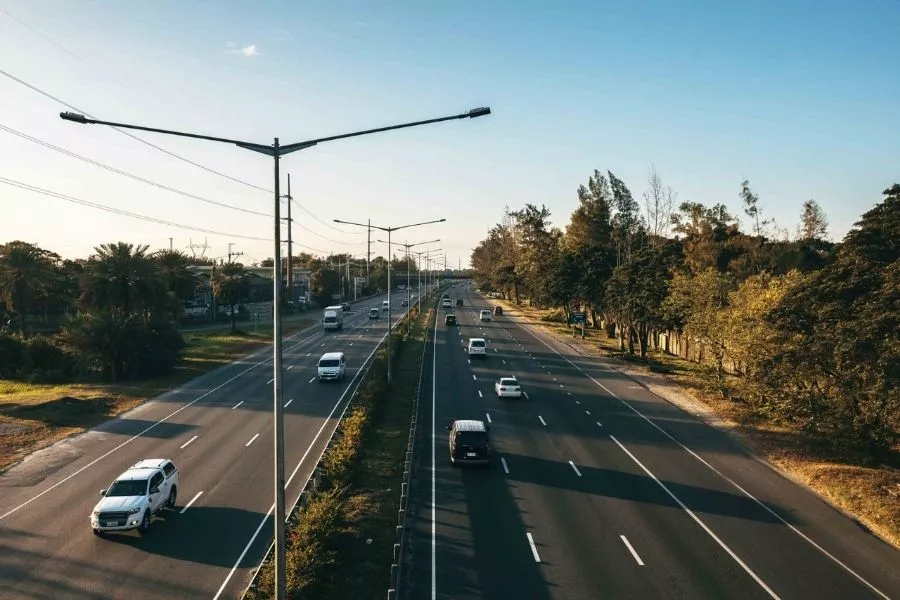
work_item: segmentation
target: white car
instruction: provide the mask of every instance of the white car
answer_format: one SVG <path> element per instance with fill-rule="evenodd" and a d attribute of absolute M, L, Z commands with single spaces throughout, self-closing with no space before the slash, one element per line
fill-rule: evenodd
<path fill-rule="evenodd" d="M 491 321 L 491 311 L 486 309 L 480 311 L 480 321 Z"/>
<path fill-rule="evenodd" d="M 448 298 L 444 298 L 441 302 L 441 306 L 444 308 L 451 308 L 452 306 L 451 300 Z"/>
<path fill-rule="evenodd" d="M 147 531 L 154 516 L 166 507 L 174 508 L 176 502 L 179 479 L 179 472 L 170 459 L 143 459 L 122 473 L 107 489 L 101 491 L 101 499 L 91 511 L 90 521 L 94 534 L 100 536 L 111 531 L 125 531 L 137 529 L 143 534 Z"/>
<path fill-rule="evenodd" d="M 512 376 L 508 377 L 501 377 L 495 384 L 495 392 L 498 398 L 507 397 L 518 398 L 522 397 L 523 393 L 516 377 Z"/>
<path fill-rule="evenodd" d="M 467 352 L 470 357 L 475 356 L 479 356 L 486 358 L 487 354 L 486 349 L 486 340 L 482 338 L 470 338 L 467 347 Z"/>

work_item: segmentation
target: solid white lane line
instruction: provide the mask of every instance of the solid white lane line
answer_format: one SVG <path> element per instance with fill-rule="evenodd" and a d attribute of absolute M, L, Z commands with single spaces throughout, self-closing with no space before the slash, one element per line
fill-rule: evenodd
<path fill-rule="evenodd" d="M 437 327 L 435 326 L 433 335 L 432 386 L 432 397 L 431 412 L 432 416 L 431 431 L 431 540 L 431 600 L 436 600 L 437 596 L 436 577 L 436 387 L 437 343 Z"/>
<path fill-rule="evenodd" d="M 745 572 L 751 576 L 772 598 L 779 599 L 778 595 L 747 565 L 687 506 L 661 481 L 646 467 L 623 445 L 614 436 L 609 435 L 611 439 L 652 479 L 705 531 L 721 548 L 727 552 L 735 562 L 743 568 Z"/>
<path fill-rule="evenodd" d="M 602 427 L 602 425 L 598 420 L 596 423 L 598 427 Z"/>
<path fill-rule="evenodd" d="M 258 438 L 260 434 L 258 433 L 257 432 L 245 445 L 245 447 L 249 447 L 253 442 L 254 440 Z"/>
<path fill-rule="evenodd" d="M 633 557 L 636 561 L 639 566 L 644 566 L 644 564 L 640 557 L 635 550 L 629 541 L 624 535 L 620 535 L 620 538 L 623 542 Z"/>
<path fill-rule="evenodd" d="M 538 415 L 538 418 L 543 425 L 546 426 L 547 426 L 547 423 L 546 423 L 541 415 Z"/>
<path fill-rule="evenodd" d="M 540 563 L 541 561 L 535 544 L 531 532 L 526 533 L 526 534 L 535 562 Z"/>
<path fill-rule="evenodd" d="M 764 510 L 850 574 L 884 600 L 891 600 L 888 596 L 859 574 L 808 536 L 802 532 L 732 479 L 723 473 L 629 403 L 618 396 L 546 342 L 520 324 L 515 324 L 524 330 L 536 340 L 558 355 L 590 380 L 624 405 L 712 471 L 728 482 L 757 504 Z"/>
<path fill-rule="evenodd" d="M 183 449 L 186 447 L 198 438 L 198 437 L 199 436 L 195 435 L 194 436 L 182 445 L 181 444 L 180 448 Z"/>
<path fill-rule="evenodd" d="M 292 403 L 294 399 L 292 398 L 288 400 L 284 405 L 285 408 Z"/>
<path fill-rule="evenodd" d="M 288 369 L 288 371 L 292 369 L 294 365 L 289 365 L 286 369 L 287 371 Z"/>
<path fill-rule="evenodd" d="M 509 471 L 505 458 L 501 457 L 501 464 L 505 474 L 509 474 Z"/>
<path fill-rule="evenodd" d="M 203 491 L 200 491 L 183 507 L 181 511 L 179 511 L 179 514 L 184 514 L 195 502 L 203 493 Z"/>
<path fill-rule="evenodd" d="M 313 383 L 316 379 L 316 377 L 315 376 L 311 378 L 308 383 Z"/>
<path fill-rule="evenodd" d="M 490 415 L 491 414 L 486 413 L 486 418 L 489 424 L 493 422 L 492 421 Z"/>
<path fill-rule="evenodd" d="M 569 460 L 568 462 L 569 464 L 578 476 L 581 477 L 582 475 L 581 473 L 573 461 Z"/>
<path fill-rule="evenodd" d="M 478 394 L 480 398 L 484 398 L 483 397 L 482 391 L 478 390 Z"/>
<path fill-rule="evenodd" d="M 274 382 L 274 378 L 270 379 L 267 383 L 267 385 L 272 383 Z"/>
<path fill-rule="evenodd" d="M 232 411 L 233 410 L 237 408 L 245 402 L 242 400 L 232 407 Z"/>

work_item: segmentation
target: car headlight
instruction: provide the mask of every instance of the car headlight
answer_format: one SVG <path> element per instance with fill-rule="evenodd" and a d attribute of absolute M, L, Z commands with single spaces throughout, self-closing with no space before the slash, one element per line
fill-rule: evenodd
<path fill-rule="evenodd" d="M 128 514 L 134 514 L 138 513 L 142 510 L 141 507 L 137 507 L 132 509 L 131 509 Z"/>
<path fill-rule="evenodd" d="M 99 517 L 100 513 L 100 511 L 98 510 L 95 510 L 91 512 L 94 517 Z"/>

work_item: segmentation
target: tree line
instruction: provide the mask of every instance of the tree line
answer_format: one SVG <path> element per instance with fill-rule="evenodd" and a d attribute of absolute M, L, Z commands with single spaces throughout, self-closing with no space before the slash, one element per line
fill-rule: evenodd
<path fill-rule="evenodd" d="M 272 300 L 272 284 L 251 287 L 252 278 L 244 265 L 235 261 L 217 265 L 211 260 L 193 258 L 173 249 L 150 252 L 148 246 L 121 242 L 99 245 L 87 259 L 68 260 L 49 250 L 24 241 L 13 241 L 0 245 L 0 378 L 45 382 L 92 380 L 116 381 L 148 378 L 173 372 L 185 344 L 178 326 L 186 317 L 186 307 L 193 305 L 212 311 L 217 304 L 229 313 L 233 332 L 244 302 Z M 365 264 L 353 266 L 351 256 L 339 255 L 326 259 L 301 254 L 293 259 L 295 268 L 310 270 L 311 298 L 322 305 L 333 303 L 332 296 L 343 288 L 347 297 L 352 298 L 352 284 L 343 265 L 351 264 L 350 275 L 365 274 Z M 371 261 L 369 283 L 356 291 L 362 296 L 387 289 L 387 260 L 380 256 Z M 405 259 L 392 258 L 392 268 L 407 272 Z M 210 275 L 199 275 L 191 266 L 211 266 Z"/>
<path fill-rule="evenodd" d="M 621 352 L 645 358 L 650 348 L 678 353 L 706 363 L 718 388 L 762 417 L 820 436 L 832 444 L 864 450 L 877 457 L 896 447 L 900 430 L 900 183 L 884 191 L 882 200 L 865 213 L 840 244 L 827 241 L 828 217 L 814 200 L 804 201 L 794 236 L 767 217 L 748 180 L 736 190 L 750 225 L 746 229 L 724 204 L 709 205 L 679 200 L 651 168 L 648 187 L 639 204 L 625 183 L 611 172 L 595 171 L 577 191 L 578 205 L 563 230 L 552 225 L 547 207 L 528 204 L 518 210 L 505 210 L 501 220 L 475 248 L 471 259 L 479 286 L 514 300 L 557 311 L 546 318 L 568 322 L 572 311 L 584 310 L 591 326 L 618 340 Z M 725 372 L 738 377 L 725 386 Z"/>

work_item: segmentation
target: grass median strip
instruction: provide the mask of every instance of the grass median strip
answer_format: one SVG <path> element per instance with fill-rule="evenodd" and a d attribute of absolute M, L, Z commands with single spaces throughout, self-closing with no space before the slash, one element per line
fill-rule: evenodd
<path fill-rule="evenodd" d="M 317 490 L 308 501 L 294 512 L 290 520 L 286 557 L 288 597 L 294 599 L 319 598 L 364 600 L 384 597 L 388 588 L 399 505 L 403 466 L 427 323 L 434 315 L 429 312 L 413 322 L 408 334 L 396 336 L 391 388 L 386 385 L 386 353 L 380 350 L 338 429 L 331 447 L 323 456 L 320 464 L 321 480 Z M 273 563 L 267 559 L 246 598 L 258 600 L 273 597 Z"/>
<path fill-rule="evenodd" d="M 233 334 L 229 330 L 189 331 L 182 332 L 186 345 L 179 365 L 171 375 L 140 381 L 127 381 L 111 383 L 80 382 L 57 384 L 44 384 L 0 379 L 0 472 L 8 469 L 30 453 L 64 438 L 84 431 L 133 408 L 147 400 L 181 385 L 200 375 L 232 362 L 271 343 L 271 328 L 259 327 L 256 331 Z M 315 320 L 307 318 L 285 318 L 284 335 L 290 335 L 313 324 Z"/>

